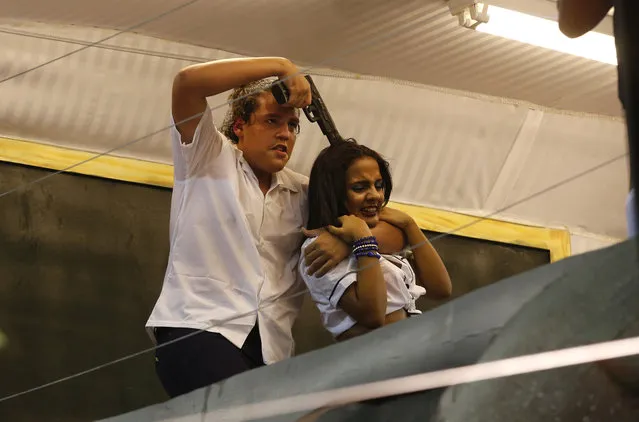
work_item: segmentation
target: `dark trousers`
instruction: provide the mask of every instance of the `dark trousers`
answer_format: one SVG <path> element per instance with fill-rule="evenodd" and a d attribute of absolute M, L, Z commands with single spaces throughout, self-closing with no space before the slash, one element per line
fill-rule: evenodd
<path fill-rule="evenodd" d="M 236 346 L 219 333 L 214 333 L 192 329 L 159 327 L 155 329 L 155 335 L 159 346 L 189 334 L 189 337 L 158 348 L 155 352 L 155 366 L 156 372 L 167 394 L 172 398 L 226 379 L 232 376 L 264 365 L 261 348 L 261 340 L 257 322 L 241 349 Z"/>

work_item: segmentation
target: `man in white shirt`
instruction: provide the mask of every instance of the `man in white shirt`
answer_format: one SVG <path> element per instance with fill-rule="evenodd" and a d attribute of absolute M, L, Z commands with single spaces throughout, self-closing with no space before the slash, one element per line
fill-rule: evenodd
<path fill-rule="evenodd" d="M 310 87 L 295 65 L 284 58 L 250 58 L 217 61 L 190 66 L 180 71 L 174 80 L 172 96 L 174 179 L 170 225 L 170 253 L 162 291 L 146 325 L 159 346 L 172 341 L 156 350 L 156 371 L 167 393 L 173 397 L 219 381 L 241 372 L 290 357 L 293 353 L 292 326 L 301 306 L 304 285 L 297 273 L 300 246 L 304 239 L 303 229 L 307 219 L 307 194 L 308 178 L 285 167 L 293 150 L 299 129 L 299 109 L 311 102 Z M 315 262 L 314 270 L 326 271 L 351 253 L 342 242 L 325 232 L 307 259 Z M 232 102 L 221 132 L 215 127 L 206 98 L 235 88 L 230 98 Z M 289 103 L 278 105 L 268 88 L 270 76 L 283 80 L 290 92 Z"/>

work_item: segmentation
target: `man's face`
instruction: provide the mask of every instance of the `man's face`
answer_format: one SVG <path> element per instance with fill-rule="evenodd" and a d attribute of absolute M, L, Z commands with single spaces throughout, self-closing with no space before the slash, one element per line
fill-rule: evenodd
<path fill-rule="evenodd" d="M 249 122 L 239 122 L 235 125 L 234 130 L 239 139 L 237 146 L 243 153 L 245 159 L 256 173 L 275 173 L 283 169 L 287 163 L 293 151 L 299 126 L 298 111 L 292 107 L 283 106 L 277 103 L 271 93 L 263 93 L 258 99 L 258 105 Z"/>

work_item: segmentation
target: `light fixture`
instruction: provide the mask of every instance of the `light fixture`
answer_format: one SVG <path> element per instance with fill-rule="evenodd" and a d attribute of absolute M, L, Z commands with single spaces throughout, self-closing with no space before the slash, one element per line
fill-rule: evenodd
<path fill-rule="evenodd" d="M 549 49 L 613 65 L 617 65 L 614 37 L 591 31 L 578 38 L 572 39 L 562 34 L 556 21 L 542 18 L 490 5 L 488 12 L 488 18 L 473 25 L 476 31 L 494 35 L 540 47 Z M 471 7 L 477 7 L 474 2 Z"/>
<path fill-rule="evenodd" d="M 487 13 L 488 5 L 483 3 L 479 3 L 475 0 L 448 0 L 448 6 L 451 14 L 458 17 L 459 25 L 468 28 L 472 29 L 481 23 L 485 23 L 488 22 L 488 17 Z"/>

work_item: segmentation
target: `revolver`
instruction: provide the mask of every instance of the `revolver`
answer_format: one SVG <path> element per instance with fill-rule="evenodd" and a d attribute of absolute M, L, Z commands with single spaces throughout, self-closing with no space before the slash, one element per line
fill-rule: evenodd
<path fill-rule="evenodd" d="M 323 134 L 327 137 L 330 144 L 333 145 L 337 143 L 345 141 L 339 133 L 323 100 L 310 75 L 304 75 L 309 83 L 311 90 L 312 99 L 311 104 L 303 108 L 304 113 L 310 122 L 317 122 Z M 285 104 L 289 98 L 289 92 L 287 87 L 282 82 L 278 82 L 272 86 L 272 93 L 276 100 L 280 104 Z"/>

